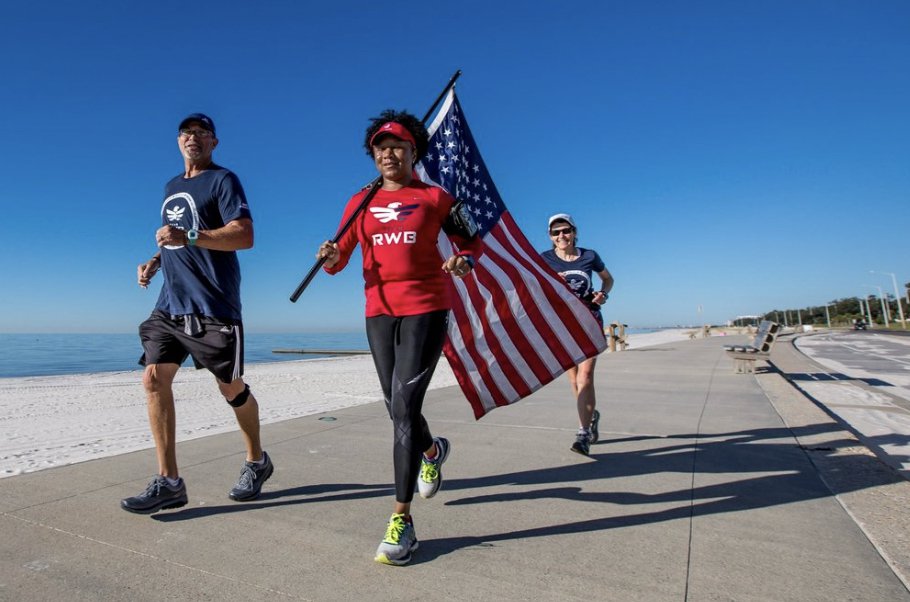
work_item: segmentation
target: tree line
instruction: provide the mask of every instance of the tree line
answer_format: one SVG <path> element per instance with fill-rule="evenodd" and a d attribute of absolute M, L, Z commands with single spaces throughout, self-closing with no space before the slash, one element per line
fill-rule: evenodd
<path fill-rule="evenodd" d="M 829 315 L 831 326 L 850 326 L 854 320 L 868 320 L 867 310 L 871 314 L 872 322 L 879 324 L 885 324 L 882 301 L 878 296 L 870 295 L 866 298 L 852 297 L 834 300 L 825 305 L 786 309 L 775 309 L 765 313 L 761 319 L 769 320 L 788 325 L 806 324 L 827 326 Z M 889 312 L 888 317 L 889 323 L 898 320 L 899 314 L 896 298 L 886 293 L 884 303 L 885 311 Z M 903 307 L 905 316 L 908 312 L 908 302 L 904 299 Z M 906 286 L 910 290 L 910 282 Z"/>

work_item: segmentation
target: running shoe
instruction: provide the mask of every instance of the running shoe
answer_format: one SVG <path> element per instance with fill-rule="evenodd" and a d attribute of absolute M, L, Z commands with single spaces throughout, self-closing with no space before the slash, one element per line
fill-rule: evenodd
<path fill-rule="evenodd" d="M 173 486 L 169 484 L 166 478 L 157 474 L 150 482 L 145 491 L 136 496 L 121 500 L 121 508 L 129 512 L 141 514 L 151 514 L 163 509 L 179 508 L 187 504 L 188 499 L 185 484 L 182 478 L 178 478 L 178 483 Z"/>
<path fill-rule="evenodd" d="M 589 433 L 579 432 L 576 437 L 576 441 L 571 446 L 570 450 L 585 456 L 589 455 L 591 436 Z"/>
<path fill-rule="evenodd" d="M 441 465 L 445 462 L 450 451 L 450 444 L 448 440 L 441 437 L 433 439 L 436 444 L 437 450 L 436 457 L 431 461 L 422 456 L 418 481 L 418 490 L 421 497 L 425 499 L 431 498 L 436 494 L 440 487 L 442 482 Z"/>
<path fill-rule="evenodd" d="M 590 443 L 593 444 L 597 443 L 599 440 L 599 430 L 600 412 L 596 408 L 593 412 L 592 419 L 589 429 L 590 429 L 591 437 Z"/>
<path fill-rule="evenodd" d="M 267 453 L 263 451 L 263 456 L 264 462 L 260 464 L 247 461 L 243 467 L 237 484 L 233 487 L 229 493 L 229 497 L 236 501 L 248 501 L 253 500 L 259 497 L 264 482 L 272 475 L 274 468 L 270 458 Z"/>
<path fill-rule="evenodd" d="M 376 551 L 375 561 L 389 565 L 400 566 L 408 563 L 411 559 L 411 553 L 419 547 L 412 521 L 408 521 L 404 514 L 393 514 L 389 521 L 385 536 Z"/>

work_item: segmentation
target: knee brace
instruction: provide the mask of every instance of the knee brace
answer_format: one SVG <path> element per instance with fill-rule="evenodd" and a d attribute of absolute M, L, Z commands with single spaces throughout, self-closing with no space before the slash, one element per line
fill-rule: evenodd
<path fill-rule="evenodd" d="M 236 408 L 243 406 L 247 401 L 250 395 L 250 390 L 249 385 L 245 385 L 245 389 L 232 400 L 227 400 L 227 403 L 233 407 Z"/>

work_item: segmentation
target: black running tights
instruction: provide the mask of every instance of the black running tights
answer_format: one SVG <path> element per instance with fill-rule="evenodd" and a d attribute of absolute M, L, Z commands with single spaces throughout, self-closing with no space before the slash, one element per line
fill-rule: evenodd
<path fill-rule="evenodd" d="M 396 499 L 399 503 L 411 503 L 418 476 L 421 454 L 432 445 L 432 437 L 422 411 L 424 397 L 442 350 L 447 328 L 448 311 L 437 311 L 407 317 L 375 316 L 366 318 L 366 330 L 369 344 L 394 430 L 393 458 L 395 479 Z"/>

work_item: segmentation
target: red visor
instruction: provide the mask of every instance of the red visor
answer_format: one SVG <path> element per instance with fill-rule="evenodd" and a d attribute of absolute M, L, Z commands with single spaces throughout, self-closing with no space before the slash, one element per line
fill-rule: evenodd
<path fill-rule="evenodd" d="M 412 134 L 402 125 L 396 122 L 388 122 L 383 124 L 370 139 L 370 145 L 372 146 L 380 136 L 388 134 L 410 143 L 416 148 L 416 142 Z"/>

